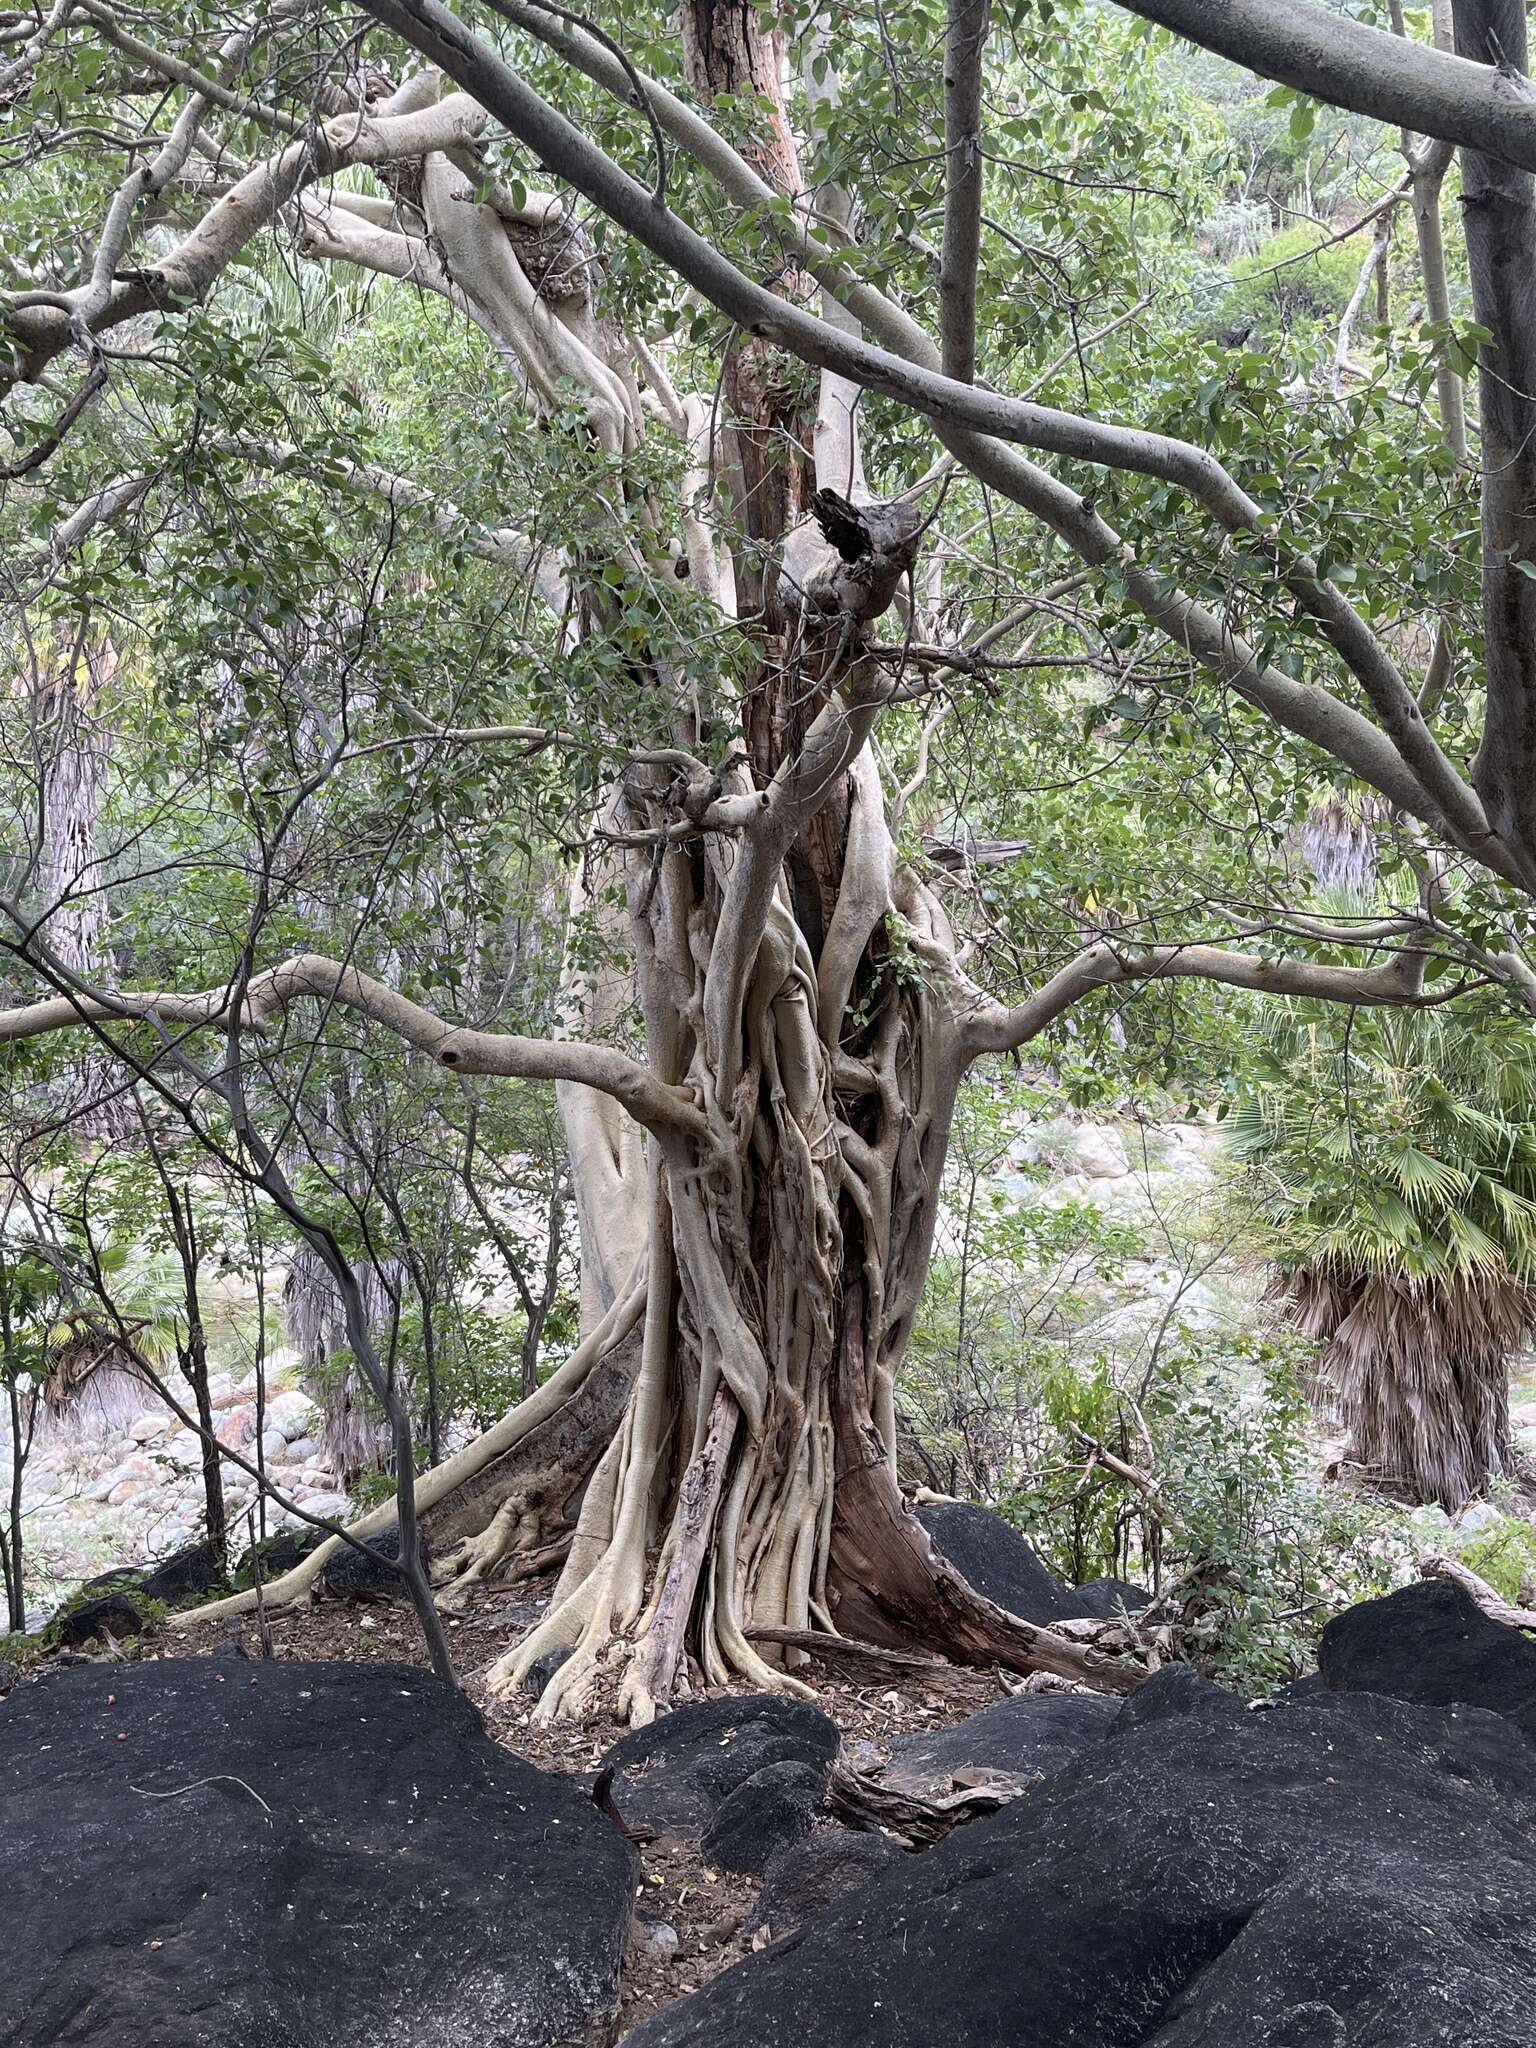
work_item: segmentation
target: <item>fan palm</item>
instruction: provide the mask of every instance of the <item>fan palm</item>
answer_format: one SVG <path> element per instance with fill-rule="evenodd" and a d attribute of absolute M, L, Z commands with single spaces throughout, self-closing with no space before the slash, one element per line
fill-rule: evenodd
<path fill-rule="evenodd" d="M 43 1396 L 47 1414 L 56 1426 L 80 1432 L 120 1430 L 155 1400 L 139 1360 L 157 1372 L 174 1362 L 183 1297 L 181 1272 L 173 1254 L 139 1245 L 112 1245 L 95 1262 L 96 1284 L 74 1290 L 49 1334 Z"/>
<path fill-rule="evenodd" d="M 1258 1219 L 1273 1236 L 1277 1288 L 1298 1327 L 1323 1344 L 1319 1371 L 1347 1437 L 1346 1460 L 1373 1481 L 1413 1500 L 1458 1508 L 1508 1462 L 1508 1359 L 1536 1326 L 1536 1045 L 1528 1026 L 1488 1009 L 1337 1013 L 1293 1003 L 1269 1015 L 1254 1079 L 1229 1128 L 1231 1149 L 1249 1166 L 1248 1187 Z"/>

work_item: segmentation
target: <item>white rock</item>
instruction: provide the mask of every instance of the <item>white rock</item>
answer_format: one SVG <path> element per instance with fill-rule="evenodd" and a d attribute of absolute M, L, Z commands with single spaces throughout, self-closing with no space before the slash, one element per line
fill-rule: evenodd
<path fill-rule="evenodd" d="M 1462 1511 L 1457 1524 L 1459 1535 L 1468 1536 L 1480 1534 L 1498 1526 L 1504 1518 L 1500 1510 L 1490 1502 L 1476 1502 Z"/>
<path fill-rule="evenodd" d="M 181 1427 L 166 1441 L 157 1447 L 157 1454 L 179 1469 L 186 1470 L 200 1467 L 202 1462 L 202 1446 L 200 1438 L 190 1429 Z"/>
<path fill-rule="evenodd" d="M 265 1419 L 267 1428 L 280 1429 L 290 1442 L 306 1436 L 317 1415 L 316 1405 L 308 1396 L 296 1390 L 277 1393 L 266 1404 Z"/>
<path fill-rule="evenodd" d="M 1054 1118 L 1026 1125 L 1021 1131 L 1013 1149 L 1021 1160 L 1029 1163 L 1060 1166 L 1067 1166 L 1074 1157 L 1077 1133 L 1073 1125 L 1066 1118 Z"/>
<path fill-rule="evenodd" d="M 327 1493 L 317 1492 L 301 1497 L 301 1503 L 309 1514 L 330 1519 L 344 1519 L 350 1514 L 350 1503 L 344 1494 L 337 1492 Z"/>
<path fill-rule="evenodd" d="M 115 1481 L 110 1478 L 104 1478 L 95 1482 L 85 1490 L 84 1499 L 90 1502 L 105 1502 L 112 1491 Z"/>
<path fill-rule="evenodd" d="M 1086 1124 L 1077 1129 L 1075 1148 L 1077 1170 L 1092 1179 L 1116 1179 L 1124 1177 L 1130 1170 L 1123 1144 L 1118 1133 L 1108 1125 Z"/>
<path fill-rule="evenodd" d="M 270 1427 L 264 1431 L 261 1440 L 261 1448 L 264 1459 L 269 1463 L 289 1461 L 289 1448 L 288 1439 L 280 1428 Z"/>
<path fill-rule="evenodd" d="M 129 1435 L 136 1444 L 148 1443 L 168 1433 L 172 1426 L 172 1418 L 165 1413 L 147 1412 L 139 1417 L 130 1427 Z"/>
<path fill-rule="evenodd" d="M 296 1464 L 307 1464 L 313 1462 L 320 1454 L 320 1446 L 316 1440 L 306 1435 L 290 1440 L 290 1455 Z"/>
<path fill-rule="evenodd" d="M 637 1923 L 633 1944 L 638 1952 L 657 1960 L 669 1960 L 677 1955 L 680 1944 L 677 1928 L 665 1921 L 648 1924 L 643 1922 Z"/>

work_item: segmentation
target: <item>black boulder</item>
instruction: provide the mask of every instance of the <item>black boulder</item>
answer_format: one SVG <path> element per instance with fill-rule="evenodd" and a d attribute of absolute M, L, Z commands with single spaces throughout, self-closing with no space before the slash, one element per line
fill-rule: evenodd
<path fill-rule="evenodd" d="M 1057 1579 L 1040 1560 L 1026 1540 L 1008 1523 L 991 1511 L 963 1502 L 928 1502 L 918 1509 L 918 1517 L 936 1547 L 976 1591 L 1021 1619 L 1045 1626 L 1066 1619 L 1096 1617 L 1098 1610 L 1089 1600 Z"/>
<path fill-rule="evenodd" d="M 1366 1697 L 1325 1699 L 1266 1714 L 1174 1713 L 1098 1743 L 994 1816 L 959 1829 L 936 1848 L 902 1861 L 635 2031 L 627 2048 L 907 2048 L 918 2042 L 953 2048 L 1301 2048 L 1530 2048 L 1536 1996 L 1536 1755 L 1509 1724 L 1473 1709 L 1440 1710 Z"/>
<path fill-rule="evenodd" d="M 596 2048 L 610 2040 L 633 1884 L 634 1854 L 573 1783 L 535 1769 L 489 1741 L 471 1704 L 428 1675 L 404 1665 L 182 1660 L 70 1668 L 17 1688 L 0 1707 L 0 1859 L 7 1902 L 7 1959 L 0 1977 L 0 2040 L 16 2048 L 411 2048 Z"/>
<path fill-rule="evenodd" d="M 1536 1741 L 1536 1646 L 1520 1632 L 1490 1620 L 1460 1587 L 1444 1579 L 1427 1579 L 1379 1599 L 1360 1604 L 1333 1619 L 1324 1630 L 1319 1653 L 1319 1675 L 1330 1691 L 1375 1693 L 1431 1705 L 1472 1704 L 1503 1715 Z"/>
<path fill-rule="evenodd" d="M 766 1765 L 743 1781 L 720 1804 L 702 1837 L 701 1848 L 705 1860 L 736 1872 L 760 1874 L 774 1855 L 810 1833 L 824 1788 L 826 1772 L 805 1762 L 789 1760 Z"/>
<path fill-rule="evenodd" d="M 817 1708 L 801 1700 L 772 1694 L 692 1702 L 623 1737 L 607 1751 L 602 1763 L 615 1769 L 612 1795 L 626 1822 L 659 1832 L 700 1835 L 726 1797 L 766 1765 L 793 1761 L 810 1766 L 824 1785 L 840 1741 L 837 1725 Z"/>
<path fill-rule="evenodd" d="M 881 1777 L 883 1783 L 928 1796 L 943 1795 L 960 1772 L 981 1771 L 1029 1782 L 1063 1767 L 1087 1745 L 1102 1742 L 1120 1711 L 1116 1700 L 1100 1695 L 1061 1693 L 1057 1694 L 1020 1694 L 997 1702 L 960 1721 L 896 1742 Z"/>

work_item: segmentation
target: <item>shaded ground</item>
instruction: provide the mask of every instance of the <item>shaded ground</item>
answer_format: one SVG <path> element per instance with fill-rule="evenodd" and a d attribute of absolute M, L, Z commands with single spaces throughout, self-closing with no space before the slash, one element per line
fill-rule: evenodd
<path fill-rule="evenodd" d="M 696 1844 L 665 1837 L 642 1846 L 637 1900 L 637 1937 L 626 1968 L 621 2033 L 741 1959 L 751 1945 L 740 1932 L 757 1894 L 757 1880 L 714 1868 L 703 1859 Z M 611 1716 L 580 1727 L 533 1725 L 533 1699 L 490 1699 L 479 1676 L 527 1625 L 527 1604 L 491 1592 L 464 1619 L 449 1622 L 454 1655 L 467 1690 L 480 1708 L 493 1737 L 515 1753 L 546 1768 L 578 1775 L 594 1774 L 603 1753 L 623 1730 Z M 817 1702 L 839 1725 L 850 1760 L 866 1765 L 883 1760 L 892 1741 L 958 1720 L 1005 1695 L 994 1674 L 960 1678 L 944 1696 L 815 1679 Z M 276 1657 L 427 1662 L 410 1610 L 397 1605 L 322 1602 L 309 1609 L 272 1615 L 269 1624 Z M 250 1655 L 259 1655 L 256 1626 L 250 1620 L 186 1628 L 145 1645 L 144 1655 L 210 1655 L 237 1640 Z M 667 1954 L 667 1942 L 648 1945 L 647 1930 L 661 1923 L 676 1930 L 677 1950 Z M 708 1689 L 704 1698 L 751 1688 Z"/>

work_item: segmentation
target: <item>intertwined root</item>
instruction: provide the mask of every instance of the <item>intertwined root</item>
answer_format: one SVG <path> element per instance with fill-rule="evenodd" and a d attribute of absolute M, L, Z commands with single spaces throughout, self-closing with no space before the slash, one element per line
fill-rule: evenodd
<path fill-rule="evenodd" d="M 514 1496 L 501 1505 L 484 1531 L 464 1538 L 432 1565 L 431 1576 L 436 1587 L 435 1604 L 444 1614 L 463 1615 L 476 1592 L 492 1581 L 503 1588 L 534 1577 L 564 1560 L 572 1541 L 568 1533 L 547 1540 L 545 1518 Z"/>

